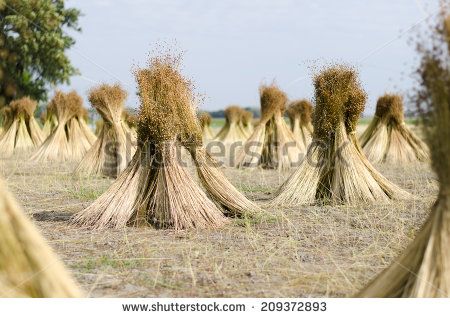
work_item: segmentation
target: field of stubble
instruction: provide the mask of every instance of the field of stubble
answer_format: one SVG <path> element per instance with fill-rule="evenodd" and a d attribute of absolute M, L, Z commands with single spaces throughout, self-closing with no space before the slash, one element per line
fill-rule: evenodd
<path fill-rule="evenodd" d="M 414 200 L 383 204 L 351 206 L 307 206 L 269 210 L 275 217 L 258 223 L 234 221 L 220 230 L 183 231 L 159 230 L 148 228 L 128 228 L 120 230 L 94 231 L 73 226 L 69 222 L 70 216 L 86 207 L 113 182 L 103 178 L 76 179 L 72 175 L 74 164 L 35 164 L 27 162 L 26 157 L 17 157 L 9 159 L 0 159 L 0 173 L 27 213 L 76 278 L 89 297 L 314 297 L 319 296 L 340 297 L 351 296 L 391 262 L 414 237 L 426 217 L 437 192 L 437 182 L 428 164 L 401 166 L 376 165 L 378 169 L 389 179 L 415 195 Z M 260 201 L 269 197 L 290 173 L 281 176 L 275 171 L 253 170 L 239 170 L 224 167 L 224 172 L 233 183 L 250 198 Z"/>

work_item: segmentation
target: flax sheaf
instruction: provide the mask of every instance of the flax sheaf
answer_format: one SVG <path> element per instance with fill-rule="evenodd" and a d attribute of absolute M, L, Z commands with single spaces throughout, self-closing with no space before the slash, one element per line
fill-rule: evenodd
<path fill-rule="evenodd" d="M 33 150 L 43 142 L 44 138 L 38 123 L 34 117 L 34 113 L 37 106 L 37 102 L 28 97 L 24 97 L 11 102 L 8 107 L 5 107 L 4 114 L 6 114 L 5 129 L 0 138 L 0 149 L 2 149 L 0 156 L 3 157 L 10 157 L 16 153 L 22 153 Z"/>
<path fill-rule="evenodd" d="M 409 194 L 390 182 L 377 171 L 369 162 L 362 152 L 355 135 L 355 131 L 358 119 L 363 110 L 366 99 L 366 95 L 359 83 L 356 71 L 350 67 L 338 65 L 324 69 L 314 77 L 315 99 L 315 108 L 313 118 L 313 141 L 309 147 L 307 160 L 303 161 L 298 169 L 289 177 L 275 194 L 269 205 L 293 205 L 319 203 L 338 203 L 343 204 L 363 202 L 388 202 L 393 199 L 409 198 Z"/>
<path fill-rule="evenodd" d="M 313 130 L 312 121 L 311 116 L 312 118 L 313 107 L 312 103 L 304 99 L 296 100 L 291 102 L 288 107 L 286 112 L 289 118 L 290 122 L 291 129 L 298 143 L 301 150 L 305 152 L 311 142 Z"/>
<path fill-rule="evenodd" d="M 250 137 L 252 133 L 254 128 L 253 123 L 253 113 L 244 109 L 242 109 L 241 112 L 241 119 L 240 119 L 243 129 L 244 132 L 246 136 L 246 138 Z"/>
<path fill-rule="evenodd" d="M 289 128 L 283 118 L 285 107 L 287 100 L 286 94 L 279 89 L 274 83 L 270 85 L 261 85 L 260 90 L 261 116 L 260 122 L 255 126 L 252 134 L 247 140 L 242 150 L 237 156 L 237 167 L 241 168 L 252 167 L 259 167 L 271 169 L 285 170 L 298 163 L 304 154 L 302 154 L 300 147 L 293 133 Z"/>
<path fill-rule="evenodd" d="M 107 191 L 86 209 L 75 215 L 74 222 L 79 225 L 101 229 L 111 227 L 118 228 L 126 226 L 148 225 L 157 228 L 171 228 L 177 230 L 196 228 L 218 228 L 227 223 L 226 214 L 242 216 L 260 212 L 259 208 L 247 199 L 232 186 L 216 166 L 203 147 L 201 128 L 197 119 L 191 82 L 185 79 L 179 71 L 180 56 L 165 54 L 150 58 L 149 66 L 136 70 L 135 75 L 139 87 L 140 107 L 137 129 L 138 145 L 136 153 L 128 166 Z M 180 156 L 180 148 L 187 149 L 195 163 L 201 184 L 197 184 L 196 180 L 188 170 Z"/>
<path fill-rule="evenodd" d="M 34 297 L 38 298 L 51 297 L 63 298 L 68 297 L 81 297 L 82 293 L 62 263 L 47 244 L 31 222 L 25 215 L 11 195 L 6 189 L 4 185 L 0 180 L 0 297 Z"/>
<path fill-rule="evenodd" d="M 450 19 L 448 7 L 449 3 L 445 1 L 446 5 L 442 9 L 438 24 L 431 37 L 433 44 L 430 49 L 420 49 L 421 63 L 418 72 L 420 85 L 416 93 L 416 100 L 422 115 L 422 125 L 431 156 L 432 166 L 439 180 L 439 193 L 436 201 L 427 220 L 412 242 L 391 265 L 383 271 L 358 293 L 357 297 L 450 297 L 450 255 L 448 247 L 450 243 L 450 88 L 450 56 L 446 47 L 450 47 Z"/>
<path fill-rule="evenodd" d="M 50 102 L 49 106 L 53 108 L 56 114 L 57 120 L 57 126 L 40 147 L 35 151 L 30 160 L 34 162 L 59 161 L 80 161 L 84 155 L 90 148 L 96 140 L 95 135 L 90 130 L 86 123 L 87 111 L 83 106 L 82 98 L 74 90 L 68 93 L 64 93 L 60 91 L 56 91 L 55 95 Z"/>
<path fill-rule="evenodd" d="M 123 114 L 124 110 L 124 104 L 127 94 L 118 84 L 114 85 L 102 84 L 92 89 L 89 93 L 89 100 L 94 109 L 96 109 L 102 118 L 103 123 L 97 140 L 80 162 L 75 171 L 75 175 L 100 175 L 115 178 L 125 169 L 135 151 L 134 143 L 136 142 L 132 140 L 132 135 L 129 127 L 124 120 Z"/>
<path fill-rule="evenodd" d="M 429 150 L 425 143 L 418 138 L 407 126 L 404 121 L 403 103 L 402 96 L 395 94 L 385 94 L 378 99 L 377 103 L 375 116 L 359 140 L 364 152 L 369 160 L 374 163 L 380 163 L 384 162 L 392 164 L 403 164 L 415 162 L 422 162 L 429 159 Z"/>
<path fill-rule="evenodd" d="M 245 111 L 240 107 L 235 105 L 231 105 L 226 108 L 224 112 L 225 116 L 225 123 L 214 139 L 222 142 L 226 144 L 230 144 L 238 142 L 244 142 L 247 138 L 247 134 L 245 129 L 242 123 L 242 113 Z"/>
<path fill-rule="evenodd" d="M 203 142 L 207 142 L 213 139 L 213 133 L 211 127 L 211 125 L 212 119 L 210 114 L 206 112 L 202 112 L 198 115 L 198 119 L 202 130 Z"/>
<path fill-rule="evenodd" d="M 52 134 L 58 124 L 57 119 L 56 111 L 54 103 L 50 102 L 47 106 L 46 111 L 44 111 L 41 115 L 41 120 L 43 125 L 42 132 L 45 140 L 48 136 Z"/>

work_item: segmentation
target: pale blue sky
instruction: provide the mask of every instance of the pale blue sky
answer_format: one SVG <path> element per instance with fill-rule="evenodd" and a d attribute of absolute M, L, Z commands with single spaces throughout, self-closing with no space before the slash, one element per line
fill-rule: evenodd
<path fill-rule="evenodd" d="M 202 109 L 213 110 L 221 109 L 232 103 L 244 106 L 259 106 L 258 86 L 263 81 L 270 82 L 273 78 L 291 98 L 311 98 L 313 93 L 309 68 L 313 65 L 320 65 L 335 61 L 356 65 L 360 71 L 362 83 L 369 96 L 365 114 L 372 114 L 377 96 L 386 91 L 397 91 L 408 93 L 413 86 L 411 74 L 417 62 L 414 46 L 407 43 L 416 32 L 407 30 L 430 14 L 436 13 L 437 0 L 296 0 L 261 0 L 257 1 L 241 0 L 218 1 L 206 0 L 69 0 L 66 5 L 80 8 L 84 15 L 79 21 L 84 32 L 75 35 L 77 43 L 69 53 L 74 65 L 81 71 L 82 76 L 73 77 L 71 86 L 85 96 L 88 89 L 97 82 L 121 82 L 129 92 L 128 105 L 137 108 L 136 87 L 131 70 L 134 65 L 144 65 L 148 53 L 158 41 L 177 41 L 179 48 L 186 51 L 183 72 L 195 82 L 198 92 L 206 96 Z M 427 23 L 423 22 L 416 27 L 424 28 Z"/>

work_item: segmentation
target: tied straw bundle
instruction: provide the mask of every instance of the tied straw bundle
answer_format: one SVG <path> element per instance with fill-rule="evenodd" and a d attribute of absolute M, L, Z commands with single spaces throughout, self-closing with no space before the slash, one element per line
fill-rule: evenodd
<path fill-rule="evenodd" d="M 81 297 L 82 293 L 61 262 L 18 206 L 1 181 L 0 182 L 0 297 L 35 297 L 39 298 L 48 297 Z"/>
<path fill-rule="evenodd" d="M 129 129 L 135 132 L 136 132 L 137 125 L 138 121 L 138 117 L 134 112 L 134 110 L 130 108 L 131 109 L 124 109 L 123 114 L 122 113 L 123 120 Z"/>
<path fill-rule="evenodd" d="M 7 106 L 3 105 L 5 106 L 0 106 L 0 139 L 5 131 L 9 126 L 11 123 L 11 110 L 9 106 Z"/>
<path fill-rule="evenodd" d="M 7 125 L 5 130 L 0 139 L 0 149 L 2 149 L 2 156 L 9 157 L 18 152 L 23 152 L 31 150 L 37 147 L 43 142 L 43 138 L 41 130 L 34 116 L 34 113 L 38 103 L 28 97 L 24 97 L 11 102 L 9 106 L 9 110 L 5 112 L 7 115 Z"/>
<path fill-rule="evenodd" d="M 450 253 L 449 249 L 450 239 L 450 66 L 450 55 L 448 49 L 450 45 L 450 19 L 448 15 L 449 2 L 443 6 L 439 24 L 436 28 L 432 37 L 433 45 L 429 50 L 419 46 L 419 53 L 423 56 L 418 73 L 420 77 L 420 87 L 417 93 L 417 102 L 422 114 L 425 136 L 431 152 L 432 166 L 438 177 L 439 183 L 439 193 L 436 201 L 427 220 L 413 241 L 397 259 L 362 290 L 357 297 L 450 297 Z"/>
<path fill-rule="evenodd" d="M 291 129 L 298 143 L 301 150 L 305 153 L 311 141 L 313 130 L 311 120 L 313 108 L 312 103 L 304 99 L 292 101 L 287 108 L 287 112 L 290 122 Z"/>
<path fill-rule="evenodd" d="M 337 203 L 378 202 L 410 197 L 407 193 L 383 177 L 369 162 L 362 152 L 355 136 L 355 131 L 358 119 L 363 110 L 366 99 L 366 95 L 359 84 L 356 71 L 348 67 L 338 65 L 326 69 L 315 76 L 314 81 L 316 106 L 313 117 L 314 139 L 308 150 L 307 160 L 303 161 L 301 165 L 278 190 L 270 205 L 286 205 L 311 204 L 317 201 Z"/>
<path fill-rule="evenodd" d="M 198 117 L 202 131 L 203 141 L 205 142 L 209 141 L 213 139 L 213 133 L 211 127 L 211 125 L 212 119 L 210 114 L 206 112 L 201 112 Z"/>
<path fill-rule="evenodd" d="M 404 121 L 403 102 L 401 95 L 389 94 L 385 94 L 378 99 L 374 118 L 360 138 L 360 142 L 367 157 L 371 162 L 378 163 L 385 162 L 395 164 L 402 164 L 420 161 L 425 161 L 429 158 L 427 146 L 407 127 Z"/>
<path fill-rule="evenodd" d="M 243 109 L 238 106 L 233 105 L 226 108 L 224 112 L 225 114 L 225 124 L 219 132 L 214 139 L 218 141 L 222 142 L 226 144 L 230 144 L 238 142 L 243 142 L 246 140 L 247 136 L 241 121 Z"/>
<path fill-rule="evenodd" d="M 258 167 L 282 170 L 290 168 L 300 161 L 302 154 L 294 135 L 287 125 L 283 118 L 287 97 L 274 83 L 273 85 L 260 87 L 261 115 L 261 119 L 244 145 L 244 149 L 237 155 L 237 167 L 241 168 L 248 167 Z"/>
<path fill-rule="evenodd" d="M 135 74 L 138 84 L 141 104 L 138 125 L 138 148 L 135 155 L 129 165 L 112 186 L 89 207 L 75 216 L 74 223 L 101 229 L 109 227 L 119 228 L 128 225 L 149 225 L 159 228 L 172 228 L 176 230 L 195 228 L 218 228 L 227 222 L 224 214 L 239 216 L 251 215 L 261 210 L 248 200 L 229 183 L 202 146 L 202 138 L 201 129 L 195 116 L 194 101 L 190 82 L 181 76 L 178 70 L 181 57 L 165 54 L 151 58 L 147 68 L 137 70 Z M 181 147 L 187 149 L 193 159 L 204 190 L 198 185 L 180 161 L 180 154 L 177 150 Z"/>
<path fill-rule="evenodd" d="M 252 133 L 254 128 L 253 125 L 253 113 L 244 109 L 242 109 L 241 114 L 241 121 L 244 132 L 245 133 L 247 138 L 251 136 Z"/>
<path fill-rule="evenodd" d="M 103 122 L 99 136 L 95 143 L 85 155 L 79 164 L 75 171 L 75 175 L 102 175 L 108 177 L 116 178 L 126 167 L 135 151 L 132 145 L 131 132 L 123 117 L 124 108 L 124 104 L 127 94 L 118 84 L 112 85 L 103 84 L 92 89 L 89 93 L 89 100 L 91 104 L 97 111 L 101 115 Z M 127 144 L 127 140 L 131 141 Z"/>
<path fill-rule="evenodd" d="M 53 103 L 48 103 L 46 111 L 41 114 L 41 119 L 43 122 L 43 127 L 42 129 L 43 135 L 45 139 L 53 133 L 56 128 L 58 124 L 57 119 L 56 110 Z"/>
<path fill-rule="evenodd" d="M 122 115 L 122 119 L 125 124 L 125 128 L 128 136 L 129 136 L 129 138 L 127 137 L 128 141 L 132 146 L 132 153 L 134 153 L 136 149 L 137 137 L 137 129 L 138 117 L 134 109 L 129 108 L 124 110 Z"/>
<path fill-rule="evenodd" d="M 99 119 L 95 121 L 95 132 L 94 132 L 97 137 L 99 136 L 102 130 L 103 124 L 103 120 L 101 119 Z"/>
<path fill-rule="evenodd" d="M 49 106 L 55 109 L 58 124 L 54 131 L 36 151 L 30 159 L 35 162 L 56 161 L 79 161 L 94 143 L 96 139 L 95 135 L 90 131 L 86 124 L 85 119 L 87 115 L 87 110 L 82 106 L 82 98 L 74 91 L 67 93 L 57 91 L 51 101 Z"/>

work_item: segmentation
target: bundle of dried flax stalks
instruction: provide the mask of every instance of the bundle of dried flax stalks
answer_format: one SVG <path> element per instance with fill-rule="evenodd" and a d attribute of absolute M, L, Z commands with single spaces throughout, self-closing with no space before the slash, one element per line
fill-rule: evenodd
<path fill-rule="evenodd" d="M 75 171 L 76 175 L 100 175 L 115 178 L 125 169 L 134 154 L 135 150 L 131 137 L 131 132 L 123 117 L 124 104 L 127 94 L 118 84 L 114 85 L 103 84 L 91 90 L 89 94 L 89 101 L 102 117 L 103 123 L 98 138 L 94 144 L 84 156 Z"/>
<path fill-rule="evenodd" d="M 39 233 L 18 206 L 1 181 L 0 182 L 0 297 L 81 297 L 82 293 L 61 262 L 44 240 Z"/>
<path fill-rule="evenodd" d="M 129 225 L 149 225 L 159 228 L 172 228 L 178 230 L 192 228 L 217 228 L 228 222 L 224 214 L 236 216 L 250 216 L 261 211 L 257 206 L 248 200 L 229 183 L 202 146 L 202 136 L 201 129 L 195 114 L 194 101 L 191 84 L 178 72 L 180 57 L 168 54 L 152 58 L 147 68 L 136 70 L 136 76 L 141 104 L 138 125 L 138 147 L 135 155 L 125 171 L 121 174 L 113 185 L 90 206 L 76 215 L 73 221 L 77 224 L 101 229 L 109 227 L 119 228 Z M 195 163 L 203 189 L 198 185 L 185 166 L 180 154 L 180 148 L 187 149 Z"/>
<path fill-rule="evenodd" d="M 287 109 L 287 113 L 290 121 L 291 129 L 292 130 L 301 150 L 305 153 L 311 141 L 313 130 L 311 119 L 313 108 L 312 103 L 304 99 L 300 99 L 302 100 L 297 100 L 290 103 Z"/>
<path fill-rule="evenodd" d="M 362 152 L 355 136 L 356 125 L 366 100 L 366 95 L 359 84 L 356 71 L 351 68 L 337 65 L 326 69 L 315 76 L 314 81 L 316 106 L 313 117 L 314 139 L 308 150 L 307 158 L 285 183 L 280 187 L 270 205 L 288 205 L 309 204 L 317 202 L 326 203 L 385 202 L 393 199 L 408 198 L 409 194 L 387 180 L 372 166 Z"/>
<path fill-rule="evenodd" d="M 44 138 L 41 130 L 34 116 L 34 113 L 37 106 L 37 102 L 27 97 L 25 97 L 12 101 L 8 107 L 9 111 L 4 112 L 7 114 L 7 126 L 4 132 L 0 138 L 0 149 L 2 149 L 1 156 L 4 157 L 10 157 L 15 153 L 28 151 L 36 148 L 43 142 Z"/>
<path fill-rule="evenodd" d="M 58 125 L 45 141 L 36 151 L 30 159 L 35 162 L 56 161 L 79 161 L 95 142 L 96 138 L 94 134 L 89 129 L 85 121 L 87 115 L 87 111 L 83 106 L 82 98 L 74 91 L 67 93 L 57 91 L 51 101 L 49 107 L 54 108 L 57 118 Z"/>
<path fill-rule="evenodd" d="M 449 249 L 450 239 L 450 66 L 450 56 L 448 49 L 450 45 L 450 16 L 446 15 L 448 11 L 448 2 L 443 8 L 439 24 L 436 29 L 431 49 L 421 47 L 422 60 L 419 70 L 421 81 L 417 96 L 418 105 L 423 115 L 423 127 L 428 145 L 431 151 L 432 165 L 437 175 L 440 184 L 438 197 L 427 220 L 414 240 L 397 259 L 362 290 L 357 296 L 362 297 L 450 297 L 450 253 Z"/>
<path fill-rule="evenodd" d="M 365 154 L 370 161 L 374 163 L 378 163 L 385 162 L 393 164 L 402 164 L 420 161 L 425 161 L 429 158 L 427 146 L 408 128 L 404 121 L 403 102 L 401 95 L 389 94 L 385 94 L 378 99 L 374 118 L 360 138 L 360 142 Z"/>
<path fill-rule="evenodd" d="M 260 87 L 261 115 L 261 119 L 254 129 L 252 134 L 247 140 L 242 150 L 237 156 L 237 167 L 241 168 L 250 167 L 258 167 L 281 170 L 288 169 L 297 164 L 301 161 L 303 154 L 297 142 L 293 133 L 287 125 L 283 117 L 287 100 L 285 93 L 280 90 L 274 83 L 272 85 Z"/>

